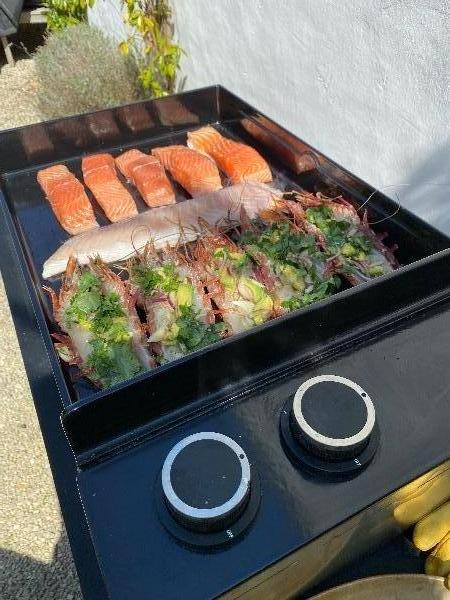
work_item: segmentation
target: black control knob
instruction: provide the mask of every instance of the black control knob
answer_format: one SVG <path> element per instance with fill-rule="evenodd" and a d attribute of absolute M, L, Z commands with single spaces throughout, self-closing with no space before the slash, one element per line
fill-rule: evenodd
<path fill-rule="evenodd" d="M 202 432 L 184 438 L 172 448 L 164 463 L 162 471 L 162 486 L 165 502 L 173 517 L 183 526 L 194 531 L 203 532 L 212 532 L 226 529 L 241 516 L 249 500 L 251 481 L 251 471 L 248 459 L 242 448 L 233 440 L 225 435 L 213 432 Z"/>
<path fill-rule="evenodd" d="M 309 452 L 322 459 L 330 461 L 342 461 L 353 459 L 362 453 L 369 443 L 371 435 L 375 425 L 375 410 L 372 402 L 367 392 L 356 383 L 346 378 L 333 375 L 323 375 L 306 380 L 298 389 L 294 397 L 289 423 L 293 437 Z"/>

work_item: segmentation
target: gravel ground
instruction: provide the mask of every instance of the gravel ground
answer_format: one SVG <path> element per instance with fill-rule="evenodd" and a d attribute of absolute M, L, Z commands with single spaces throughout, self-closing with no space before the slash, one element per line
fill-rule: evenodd
<path fill-rule="evenodd" d="M 61 516 L 45 451 L 3 285 L 0 278 L 0 317 L 2 336 L 0 355 L 0 533 L 0 600 L 77 600 L 81 598 L 78 582 Z"/>
<path fill-rule="evenodd" d="M 0 353 L 0 600 L 78 600 L 82 598 L 65 530 L 63 524 L 48 462 L 25 372 L 2 281 L 0 276 L 0 325 L 2 336 Z M 19 57 L 25 54 L 15 47 L 14 54 L 18 59 L 15 68 L 0 63 L 0 130 L 38 122 L 41 118 L 34 102 L 35 85 L 33 60 Z M 5 59 L 0 48 L 0 62 Z"/>
<path fill-rule="evenodd" d="M 30 59 L 17 60 L 16 66 L 3 65 L 0 69 L 0 130 L 30 124 L 42 120 L 35 104 L 35 95 L 36 87 L 34 65 L 34 61 Z"/>

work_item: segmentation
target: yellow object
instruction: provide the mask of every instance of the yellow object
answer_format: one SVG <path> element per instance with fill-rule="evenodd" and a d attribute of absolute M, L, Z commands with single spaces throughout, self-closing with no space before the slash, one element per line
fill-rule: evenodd
<path fill-rule="evenodd" d="M 435 510 L 430 514 L 420 520 L 415 526 L 413 534 L 413 541 L 415 546 L 422 551 L 428 551 L 441 541 L 450 530 L 450 500 Z"/>
<path fill-rule="evenodd" d="M 425 570 L 426 574 L 444 577 L 450 575 L 450 531 L 447 534 L 427 558 L 425 564 Z"/>
<path fill-rule="evenodd" d="M 424 475 L 407 485 L 396 493 L 396 506 L 394 510 L 394 518 L 403 529 L 415 523 L 449 500 L 450 488 L 450 468 L 441 468 L 434 469 L 433 473 Z"/>
<path fill-rule="evenodd" d="M 439 570 L 439 560 L 434 557 L 435 556 L 429 555 L 426 560 L 425 563 L 425 573 L 428 575 L 437 575 Z"/>
<path fill-rule="evenodd" d="M 450 529 L 442 540 L 433 551 L 432 554 L 437 558 L 442 561 L 450 561 Z"/>
<path fill-rule="evenodd" d="M 177 290 L 176 295 L 178 306 L 184 306 L 188 307 L 192 306 L 193 300 L 193 286 L 187 283 L 180 283 Z"/>

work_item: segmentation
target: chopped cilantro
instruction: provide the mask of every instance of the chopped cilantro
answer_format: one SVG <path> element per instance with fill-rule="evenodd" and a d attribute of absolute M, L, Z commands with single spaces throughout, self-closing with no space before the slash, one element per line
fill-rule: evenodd
<path fill-rule="evenodd" d="M 175 322 L 179 328 L 176 340 L 178 344 L 189 352 L 199 349 L 215 342 L 221 339 L 220 333 L 224 330 L 224 323 L 215 323 L 208 325 L 204 323 L 199 319 L 198 314 L 192 306 L 180 306 L 180 315 Z"/>
<path fill-rule="evenodd" d="M 151 268 L 141 265 L 135 265 L 131 272 L 131 278 L 143 291 L 146 295 L 150 295 L 156 290 L 168 293 L 174 292 L 173 301 L 176 306 L 174 317 L 175 319 L 164 337 L 163 342 L 169 346 L 179 346 L 184 353 L 196 350 L 219 340 L 224 327 L 222 323 L 207 325 L 199 318 L 199 314 L 193 305 L 195 291 L 194 286 L 178 274 L 176 265 L 168 263 L 161 267 Z M 226 254 L 218 253 L 216 258 L 225 258 L 235 262 L 240 266 L 243 262 L 244 253 L 230 253 L 225 249 Z"/>
<path fill-rule="evenodd" d="M 69 305 L 65 311 L 65 317 L 69 323 L 79 323 L 85 321 L 92 313 L 96 311 L 101 303 L 101 283 L 99 279 L 88 270 L 80 276 L 78 283 L 78 288 L 74 295 L 71 297 Z"/>
<path fill-rule="evenodd" d="M 327 243 L 328 251 L 332 254 L 336 254 L 342 251 L 344 256 L 358 260 L 364 260 L 366 254 L 370 253 L 373 247 L 372 241 L 362 233 L 351 233 L 352 224 L 348 221 L 344 220 L 337 220 L 333 218 L 333 214 L 330 208 L 324 205 L 306 209 L 306 216 L 308 221 L 318 227 L 325 236 Z"/>
<path fill-rule="evenodd" d="M 249 264 L 250 258 L 246 252 L 235 250 L 231 250 L 226 247 L 218 247 L 213 251 L 213 256 L 219 264 L 220 268 L 223 268 L 224 264 L 226 263 L 235 271 L 239 273 L 243 271 L 245 267 Z"/>
<path fill-rule="evenodd" d="M 65 311 L 65 317 L 69 324 L 78 324 L 91 331 L 97 334 L 103 334 L 109 330 L 114 323 L 116 331 L 119 325 L 119 319 L 125 320 L 125 313 L 118 294 L 102 290 L 100 279 L 90 272 L 86 272 L 80 277 L 78 289 L 71 298 L 69 305 Z"/>
<path fill-rule="evenodd" d="M 301 299 L 298 297 L 294 296 L 290 298 L 282 301 L 281 305 L 289 311 L 297 310 L 303 306 Z"/>
<path fill-rule="evenodd" d="M 109 387 L 133 377 L 143 370 L 133 349 L 130 341 L 123 343 L 112 343 L 99 339 L 95 339 L 90 342 L 93 348 L 86 362 L 86 366 L 92 369 L 92 378 L 101 382 L 104 387 Z"/>
<path fill-rule="evenodd" d="M 361 234 L 355 234 L 349 238 L 350 243 L 359 250 L 365 253 L 370 253 L 373 248 L 373 243 L 368 237 Z"/>
<path fill-rule="evenodd" d="M 315 252 L 316 250 L 314 237 L 310 235 L 299 232 L 292 231 L 288 222 L 280 222 L 272 224 L 261 233 L 249 231 L 242 234 L 239 241 L 246 248 L 251 256 L 257 248 L 272 260 L 291 263 L 295 265 L 295 257 L 305 250 Z"/>
<path fill-rule="evenodd" d="M 244 232 L 239 239 L 239 243 L 243 244 L 248 254 L 258 263 L 261 258 L 261 253 L 269 259 L 269 263 L 273 271 L 282 282 L 287 282 L 297 292 L 290 298 L 281 302 L 282 306 L 290 311 L 303 307 L 322 299 L 333 293 L 340 283 L 339 277 L 330 277 L 324 280 L 322 273 L 325 269 L 326 255 L 317 246 L 315 237 L 300 231 L 293 230 L 289 222 L 283 221 L 274 223 L 264 229 L 258 228 L 258 224 L 255 220 L 256 227 L 251 231 Z M 323 227 L 328 226 L 328 221 L 333 215 L 328 207 L 323 206 L 318 209 L 308 209 L 311 220 Z M 339 225 L 333 233 L 335 237 L 350 226 L 346 222 L 343 227 Z"/>
<path fill-rule="evenodd" d="M 305 307 L 311 304 L 327 297 L 337 290 L 341 283 L 338 277 L 334 276 L 325 281 L 317 283 L 312 290 L 299 296 L 294 296 L 289 299 L 282 301 L 282 306 L 290 311 Z"/>
<path fill-rule="evenodd" d="M 101 290 L 101 282 L 99 278 L 90 271 L 86 271 L 79 276 L 78 285 L 78 289 L 82 292 L 95 289 Z"/>
<path fill-rule="evenodd" d="M 138 285 L 146 295 L 150 295 L 156 289 L 163 291 L 167 293 L 177 290 L 180 280 L 177 274 L 175 265 L 169 263 L 159 267 L 148 267 L 144 265 L 136 265 L 132 268 L 131 275 L 132 281 Z"/>
<path fill-rule="evenodd" d="M 118 294 L 103 289 L 101 280 L 90 271 L 85 271 L 79 278 L 77 291 L 72 296 L 64 314 L 68 326 L 79 325 L 90 333 L 88 341 L 92 348 L 85 365 L 92 370 L 92 378 L 101 382 L 105 388 L 132 377 L 142 370 L 131 344 L 132 335 L 129 330 L 127 316 Z"/>

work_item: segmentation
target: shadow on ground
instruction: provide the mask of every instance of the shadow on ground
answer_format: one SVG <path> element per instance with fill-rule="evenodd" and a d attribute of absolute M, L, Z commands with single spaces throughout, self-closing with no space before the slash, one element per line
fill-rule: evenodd
<path fill-rule="evenodd" d="M 81 600 L 82 597 L 67 537 L 64 531 L 55 547 L 52 563 L 42 562 L 16 552 L 0 549 L 0 599 L 6 600 Z"/>
<path fill-rule="evenodd" d="M 37 25 L 21 24 L 18 31 L 14 34 L 7 37 L 11 45 L 11 50 L 15 61 L 23 59 L 30 58 L 33 52 L 44 43 L 45 31 L 45 25 Z M 0 44 L 0 67 L 6 64 L 6 57 Z"/>

